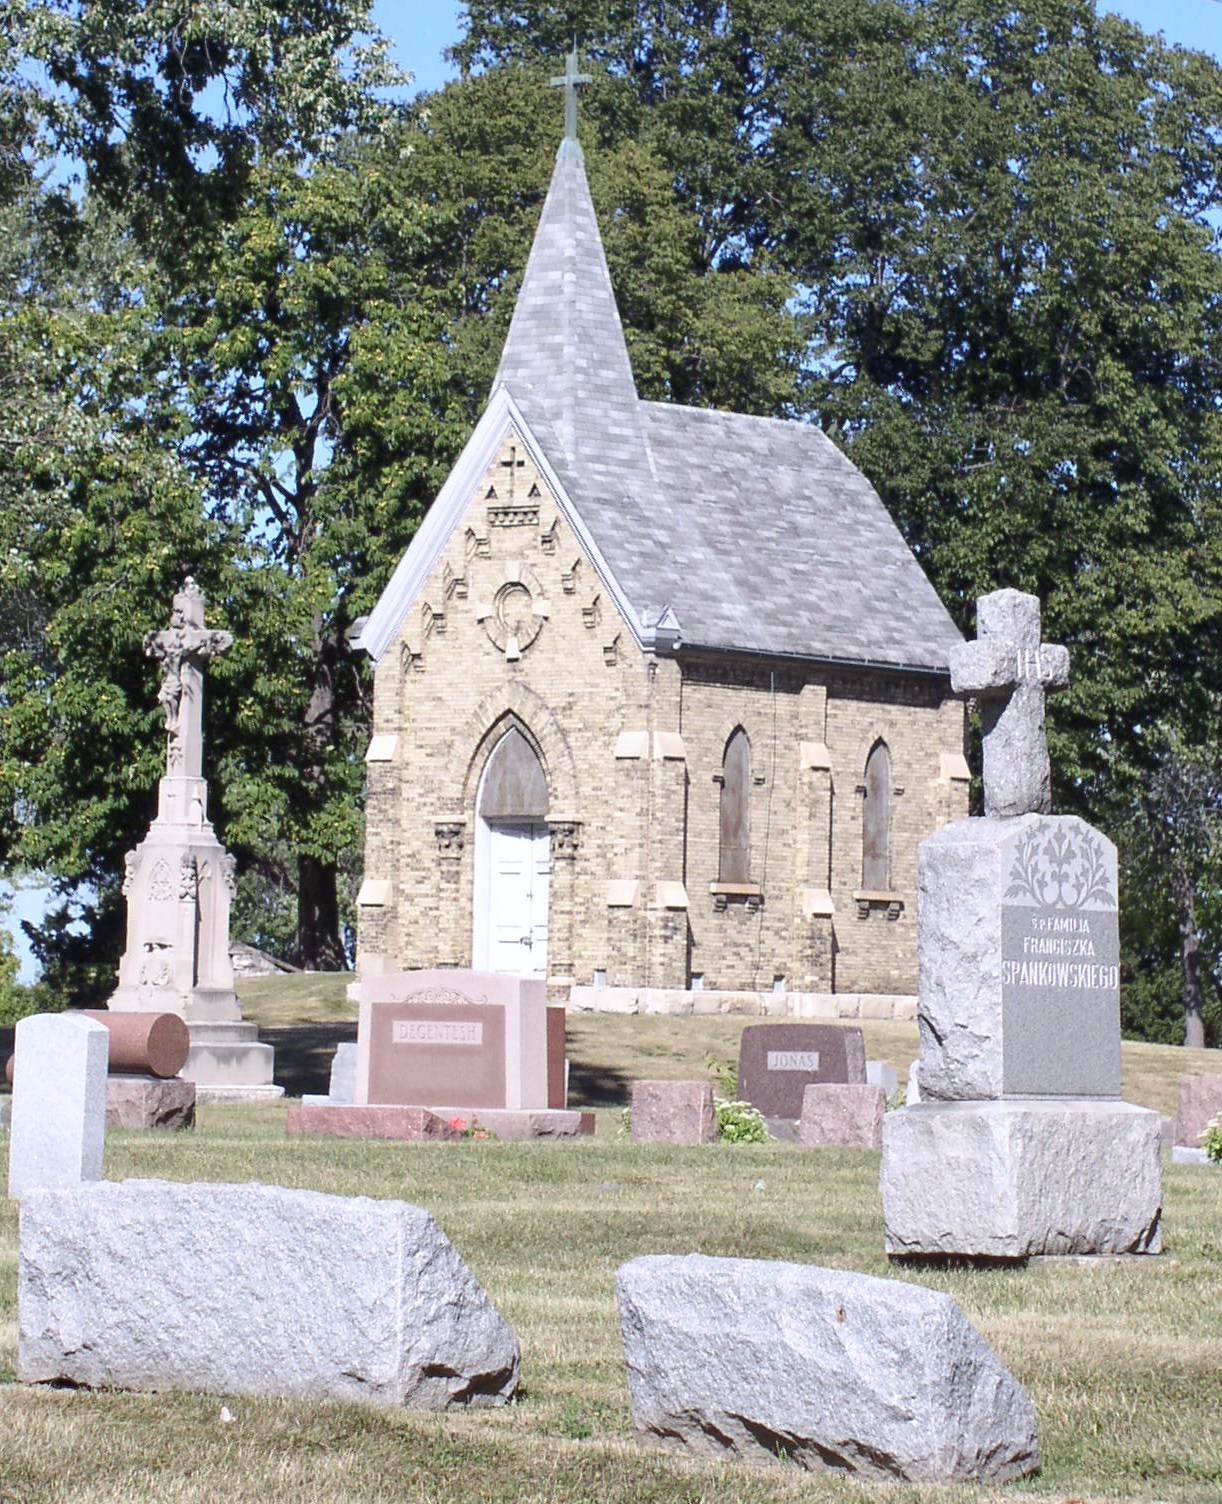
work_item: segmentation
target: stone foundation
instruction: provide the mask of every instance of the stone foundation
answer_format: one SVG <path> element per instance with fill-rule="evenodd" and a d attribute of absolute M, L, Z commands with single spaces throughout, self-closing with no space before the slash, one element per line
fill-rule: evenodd
<path fill-rule="evenodd" d="M 814 1020 L 858 1019 L 913 1020 L 917 1017 L 917 997 L 903 994 L 788 992 L 746 992 L 576 985 L 569 990 L 565 999 L 569 1011 L 649 1015 L 726 1015 Z"/>

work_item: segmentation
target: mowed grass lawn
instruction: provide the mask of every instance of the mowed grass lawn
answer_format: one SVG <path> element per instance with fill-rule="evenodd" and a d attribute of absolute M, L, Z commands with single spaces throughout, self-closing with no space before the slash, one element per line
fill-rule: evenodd
<path fill-rule="evenodd" d="M 1051 1262 L 1010 1269 L 892 1269 L 883 1255 L 876 1152 L 806 1152 L 787 1144 L 672 1149 L 617 1140 L 618 1109 L 603 1109 L 596 1138 L 575 1143 L 408 1145 L 286 1139 L 283 1104 L 203 1106 L 194 1135 L 109 1134 L 106 1176 L 255 1181 L 414 1201 L 434 1214 L 521 1339 L 522 1394 L 509 1408 L 432 1416 L 335 1403 L 23 1388 L 15 1384 L 17 1209 L 0 1206 L 0 1499 L 7 1504 L 176 1504 L 180 1501 L 463 1501 L 696 1501 L 872 1500 L 930 1504 L 998 1499 L 1222 1501 L 1222 1172 L 1165 1166 L 1164 1257 L 1113 1262 Z M 1045 1462 L 1039 1477 L 1001 1489 L 867 1486 L 778 1464 L 758 1468 L 639 1450 L 633 1439 L 614 1300 L 615 1269 L 637 1253 L 688 1252 L 792 1260 L 911 1280 L 950 1292 L 1034 1398 Z M 580 1017 L 571 1019 L 570 1054 L 584 1081 L 604 1083 L 613 1102 L 633 1076 L 703 1074 L 705 1053 L 732 1060 L 743 1020 Z M 1125 1046 L 1125 1097 L 1167 1109 L 1185 1065 L 1222 1074 L 1222 1058 Z M 867 1025 L 868 1052 L 905 1068 L 916 1049 L 915 1025 Z M 247 994 L 247 1014 L 269 1025 L 290 1023 Z M 324 998 L 312 1020 L 337 1016 Z"/>

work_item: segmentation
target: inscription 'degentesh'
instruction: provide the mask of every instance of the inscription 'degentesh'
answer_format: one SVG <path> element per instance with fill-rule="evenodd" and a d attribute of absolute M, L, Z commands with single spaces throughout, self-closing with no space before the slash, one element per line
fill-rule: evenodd
<path fill-rule="evenodd" d="M 819 1068 L 819 1052 L 790 1050 L 769 1050 L 767 1054 L 767 1070 L 772 1071 L 790 1071 L 817 1072 Z"/>
<path fill-rule="evenodd" d="M 392 1026 L 392 1043 L 397 1044 L 413 1044 L 483 1046 L 483 1024 L 478 1022 L 461 1022 L 438 1020 L 394 1020 Z"/>

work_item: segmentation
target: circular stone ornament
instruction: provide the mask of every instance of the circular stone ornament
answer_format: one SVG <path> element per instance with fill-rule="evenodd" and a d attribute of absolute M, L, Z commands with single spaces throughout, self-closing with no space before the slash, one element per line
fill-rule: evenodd
<path fill-rule="evenodd" d="M 483 626 L 491 642 L 510 660 L 518 659 L 537 639 L 548 616 L 548 606 L 541 583 L 533 571 L 522 569 L 514 572 L 504 580 L 493 598 L 490 608 L 481 613 Z"/>

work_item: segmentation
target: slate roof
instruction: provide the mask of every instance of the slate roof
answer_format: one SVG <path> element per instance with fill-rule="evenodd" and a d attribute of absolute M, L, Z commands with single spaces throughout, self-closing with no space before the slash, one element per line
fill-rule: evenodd
<path fill-rule="evenodd" d="M 640 642 L 661 622 L 678 625 L 682 646 L 945 672 L 959 632 L 865 476 L 813 425 L 639 401 L 578 144 L 568 139 L 561 146 L 487 410 L 364 628 L 359 641 L 380 659 L 469 500 L 470 488 L 512 421 L 553 480 L 579 537 Z"/>
<path fill-rule="evenodd" d="M 639 620 L 654 625 L 668 606 L 677 617 L 684 645 L 942 670 L 961 635 L 869 482 L 820 430 L 811 425 L 638 400 L 580 152 L 566 142 L 559 154 L 497 375 L 522 412 Z"/>

